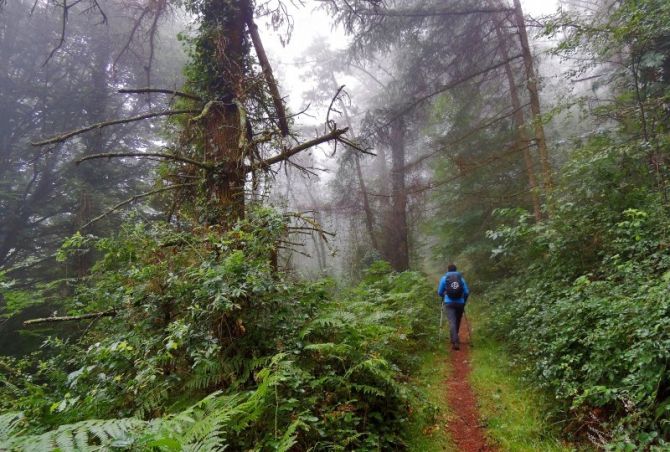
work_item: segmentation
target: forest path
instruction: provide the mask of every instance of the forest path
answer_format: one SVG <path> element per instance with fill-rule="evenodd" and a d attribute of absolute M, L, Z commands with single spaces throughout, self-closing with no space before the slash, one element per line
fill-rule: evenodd
<path fill-rule="evenodd" d="M 464 316 L 461 326 L 460 336 L 461 340 L 461 347 L 459 351 L 451 350 L 449 356 L 451 370 L 445 382 L 449 407 L 451 415 L 447 426 L 454 444 L 459 452 L 493 452 L 499 450 L 487 441 L 484 429 L 480 421 L 475 394 L 469 382 L 470 366 L 470 351 L 471 343 L 469 333 L 470 329 Z M 445 346 L 449 346 L 448 339 L 444 341 Z"/>

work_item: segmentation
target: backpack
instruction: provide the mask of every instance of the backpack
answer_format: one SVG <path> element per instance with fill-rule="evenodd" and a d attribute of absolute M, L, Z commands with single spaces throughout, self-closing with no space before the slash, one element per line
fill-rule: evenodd
<path fill-rule="evenodd" d="M 464 293 L 463 282 L 462 282 L 460 274 L 456 273 L 451 273 L 453 274 L 448 275 L 446 281 L 446 293 L 449 298 L 453 300 L 462 298 Z"/>

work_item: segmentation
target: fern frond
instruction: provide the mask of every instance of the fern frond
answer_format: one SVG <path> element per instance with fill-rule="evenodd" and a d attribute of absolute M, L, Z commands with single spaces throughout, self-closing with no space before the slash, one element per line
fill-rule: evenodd
<path fill-rule="evenodd" d="M 313 351 L 326 354 L 342 355 L 346 354 L 351 351 L 351 346 L 341 343 L 337 344 L 330 342 L 325 343 L 319 343 L 309 344 L 304 347 L 305 350 Z"/>
<path fill-rule="evenodd" d="M 392 374 L 388 361 L 382 358 L 370 358 L 365 360 L 350 368 L 344 376 L 348 378 L 358 372 L 366 372 L 377 377 L 386 382 L 393 383 Z"/>
<path fill-rule="evenodd" d="M 344 326 L 346 324 L 340 318 L 330 315 L 319 317 L 310 322 L 306 327 L 304 327 L 300 334 L 301 339 L 304 339 L 310 335 L 314 332 L 319 329 L 325 330 L 331 332 Z"/>
<path fill-rule="evenodd" d="M 281 438 L 279 442 L 275 447 L 278 452 L 288 452 L 297 442 L 297 430 L 300 428 L 307 430 L 310 427 L 303 421 L 299 417 L 289 425 L 284 433 Z"/>
<path fill-rule="evenodd" d="M 10 438 L 1 445 L 9 450 L 34 451 L 47 451 L 56 449 L 63 452 L 97 450 L 122 444 L 133 445 L 133 438 L 140 432 L 148 426 L 147 422 L 133 418 L 124 418 L 120 419 L 100 420 L 87 420 L 72 424 L 61 425 L 58 429 L 38 435 L 16 436 Z"/>
<path fill-rule="evenodd" d="M 0 415 L 0 441 L 3 441 L 9 438 L 16 431 L 24 417 L 23 412 L 9 412 Z"/>
<path fill-rule="evenodd" d="M 362 393 L 368 396 L 373 396 L 382 397 L 386 394 L 383 390 L 373 386 L 364 384 L 360 384 L 352 383 L 350 386 L 353 391 L 356 392 Z"/>

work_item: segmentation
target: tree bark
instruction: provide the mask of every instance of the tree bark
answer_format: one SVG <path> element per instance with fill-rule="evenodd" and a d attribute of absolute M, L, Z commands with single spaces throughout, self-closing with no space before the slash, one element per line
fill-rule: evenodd
<path fill-rule="evenodd" d="M 242 124 L 243 114 L 241 110 L 244 101 L 245 79 L 244 69 L 246 52 L 244 35 L 245 19 L 245 3 L 240 1 L 212 0 L 202 23 L 210 29 L 208 38 L 213 49 L 208 49 L 214 59 L 213 63 L 216 68 L 216 79 L 211 80 L 211 86 L 207 86 L 213 98 L 221 101 L 214 105 L 204 119 L 204 145 L 206 161 L 218 166 L 219 170 L 211 174 L 207 183 L 208 210 L 205 222 L 209 224 L 218 224 L 229 230 L 237 221 L 245 216 L 245 197 L 244 188 L 246 177 L 244 140 L 240 137 L 246 137 L 246 124 Z"/>
<path fill-rule="evenodd" d="M 246 21 L 249 32 L 265 78 L 269 88 L 273 101 L 278 120 L 279 126 L 282 136 L 287 136 L 289 133 L 289 128 L 284 106 L 272 69 L 262 43 L 258 29 L 253 19 L 253 11 L 248 7 L 246 17 Z"/>
<path fill-rule="evenodd" d="M 529 91 L 531 111 L 536 143 L 538 150 L 542 169 L 544 190 L 547 195 L 551 193 L 553 186 L 552 174 L 541 115 L 537 78 L 534 67 L 532 55 L 530 49 L 522 8 L 519 0 L 514 0 L 514 16 L 519 35 L 526 75 L 528 92 Z"/>
<path fill-rule="evenodd" d="M 530 140 L 527 131 L 522 108 L 511 65 L 509 62 L 505 66 L 505 71 L 509 87 L 512 106 L 514 111 L 513 115 L 517 141 L 517 147 L 523 154 L 533 210 L 536 223 L 542 220 L 539 196 L 537 190 L 537 182 L 534 171 L 532 157 L 530 151 Z M 495 24 L 497 38 L 500 44 L 503 58 L 508 60 L 508 52 L 506 47 L 507 41 L 503 35 L 498 23 Z"/>

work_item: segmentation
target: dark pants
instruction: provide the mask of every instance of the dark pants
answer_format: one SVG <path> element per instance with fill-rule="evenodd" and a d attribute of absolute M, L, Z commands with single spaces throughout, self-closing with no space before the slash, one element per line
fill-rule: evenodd
<path fill-rule="evenodd" d="M 450 327 L 450 339 L 452 344 L 460 344 L 458 333 L 460 328 L 461 321 L 464 311 L 464 305 L 456 303 L 450 303 L 448 304 L 444 304 L 444 308 Z"/>

